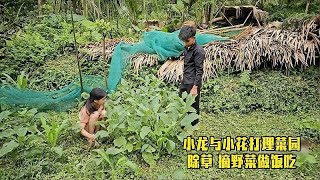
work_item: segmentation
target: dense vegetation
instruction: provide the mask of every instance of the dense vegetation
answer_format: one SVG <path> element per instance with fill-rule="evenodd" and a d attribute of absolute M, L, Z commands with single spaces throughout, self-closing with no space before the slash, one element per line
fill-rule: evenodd
<path fill-rule="evenodd" d="M 144 68 L 137 73 L 131 70 L 127 72 L 117 92 L 109 96 L 106 104 L 109 111 L 106 119 L 101 122 L 102 130 L 97 133 L 99 147 L 89 147 L 85 139 L 80 137 L 78 121 L 78 110 L 83 104 L 83 99 L 78 101 L 77 106 L 66 112 L 42 111 L 29 107 L 17 107 L 0 104 L 0 176 L 6 179 L 139 179 L 208 179 L 212 178 L 223 179 L 274 179 L 317 179 L 320 175 L 319 151 L 320 133 L 320 69 L 316 66 L 294 70 L 287 74 L 277 70 L 264 69 L 231 73 L 222 72 L 216 77 L 205 82 L 201 94 L 201 124 L 194 128 L 188 125 L 197 117 L 190 105 L 193 100 L 191 96 L 184 95 L 186 102 L 177 96 L 178 84 L 169 84 L 154 77 L 159 66 Z M 300 23 L 306 18 L 319 12 L 320 2 L 314 0 L 302 1 L 273 0 L 263 1 L 241 0 L 237 1 L 203 0 L 179 0 L 171 1 L 140 0 L 96 1 L 92 0 L 74 1 L 51 0 L 25 1 L 18 0 L 2 2 L 0 32 L 1 36 L 0 55 L 1 85 L 11 85 L 21 89 L 32 89 L 42 91 L 50 91 L 63 88 L 78 77 L 77 60 L 74 55 L 75 47 L 73 35 L 74 30 L 78 46 L 101 41 L 105 34 L 108 38 L 126 38 L 136 41 L 146 27 L 144 20 L 157 19 L 164 23 L 162 31 L 174 31 L 186 20 L 194 20 L 200 24 L 208 22 L 223 3 L 227 5 L 256 5 L 270 13 L 268 21 L 279 20 L 291 25 Z M 182 137 L 193 133 L 196 129 L 195 136 L 206 136 L 213 135 L 221 137 L 242 135 L 253 136 L 295 136 L 299 135 L 312 141 L 310 150 L 305 150 L 298 155 L 298 168 L 294 170 L 221 170 L 214 167 L 208 170 L 191 171 L 186 168 L 187 153 L 182 150 Z M 81 59 L 84 75 L 103 75 L 103 60 L 100 56 L 97 60 Z M 71 6 L 75 11 L 74 17 L 75 29 L 72 28 L 71 15 Z M 185 130 L 181 129 L 180 125 L 186 125 Z M 214 163 L 218 162 L 215 155 Z M 84 98 L 89 95 L 83 93 Z"/>

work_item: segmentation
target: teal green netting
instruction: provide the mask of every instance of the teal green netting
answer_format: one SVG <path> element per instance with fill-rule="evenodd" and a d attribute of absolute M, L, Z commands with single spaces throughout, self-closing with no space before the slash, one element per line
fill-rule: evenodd
<path fill-rule="evenodd" d="M 132 45 L 127 43 L 122 42 L 116 46 L 112 57 L 111 64 L 108 77 L 108 91 L 109 93 L 116 90 L 117 85 L 120 81 L 123 73 L 128 63 L 128 57 L 134 54 L 138 53 L 157 54 L 160 58 L 161 61 L 163 61 L 170 57 L 175 57 L 180 56 L 184 48 L 183 42 L 179 40 L 178 35 L 180 31 L 176 31 L 172 33 L 168 33 L 159 31 L 151 31 L 149 32 L 145 32 L 141 41 L 138 43 Z M 196 40 L 198 44 L 203 45 L 215 41 L 225 41 L 229 38 L 210 34 L 196 34 Z"/>
<path fill-rule="evenodd" d="M 5 86 L 0 87 L 0 104 L 19 105 L 37 108 L 40 110 L 46 110 L 65 111 L 71 108 L 73 108 L 78 99 L 80 101 L 81 91 L 79 78 L 73 82 L 67 86 L 60 90 L 52 91 L 51 92 L 37 91 L 26 89 L 25 90 L 16 88 L 15 87 Z M 101 87 L 101 88 L 105 87 L 103 77 L 97 76 L 84 76 L 83 79 L 84 91 L 88 93 L 90 92 L 92 88 L 97 87 Z"/>
<path fill-rule="evenodd" d="M 129 57 L 134 54 L 139 53 L 157 54 L 162 62 L 169 57 L 178 57 L 182 52 L 184 47 L 182 42 L 178 38 L 179 31 L 168 33 L 157 31 L 152 31 L 150 32 L 145 32 L 141 41 L 133 45 L 122 42 L 117 45 L 113 54 L 108 77 L 108 86 L 107 88 L 109 93 L 116 90 L 116 88 L 127 66 Z M 80 84 L 79 80 L 76 80 L 62 89 L 50 92 L 43 92 L 31 90 L 21 90 L 13 87 L 5 86 L 0 86 L 0 104 L 19 105 L 34 107 L 43 110 L 47 110 L 64 111 L 70 108 L 72 108 L 80 97 L 81 93 Z M 105 87 L 103 77 L 97 76 L 85 76 L 83 79 L 84 92 L 90 92 L 93 87 Z M 201 45 L 214 41 L 219 41 L 228 40 L 228 38 L 207 34 L 196 34 L 196 41 Z"/>

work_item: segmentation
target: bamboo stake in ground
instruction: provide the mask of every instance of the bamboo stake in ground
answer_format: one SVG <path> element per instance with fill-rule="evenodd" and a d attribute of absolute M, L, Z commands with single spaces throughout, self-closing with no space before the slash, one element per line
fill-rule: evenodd
<path fill-rule="evenodd" d="M 80 78 L 81 92 L 82 94 L 83 90 L 83 85 L 82 76 L 80 62 L 79 58 L 77 45 L 75 31 L 74 23 L 73 18 L 73 13 L 74 9 L 73 8 L 75 7 L 71 6 L 71 18 L 73 31 L 74 43 L 76 56 L 78 68 Z"/>
<path fill-rule="evenodd" d="M 107 63 L 106 58 L 106 54 L 105 49 L 106 51 L 105 42 L 106 33 L 103 33 L 103 60 L 104 58 L 103 64 L 104 74 L 105 86 L 107 90 L 107 78 L 106 65 Z"/>

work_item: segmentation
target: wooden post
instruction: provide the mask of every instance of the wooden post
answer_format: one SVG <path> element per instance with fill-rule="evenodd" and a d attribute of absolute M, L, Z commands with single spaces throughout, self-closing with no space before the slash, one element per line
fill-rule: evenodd
<path fill-rule="evenodd" d="M 103 64 L 104 74 L 105 86 L 107 90 L 107 78 L 106 65 L 107 63 L 106 59 L 106 55 L 105 48 L 106 50 L 105 44 L 105 40 L 106 34 L 104 31 L 103 36 L 103 61 L 104 59 Z"/>
<path fill-rule="evenodd" d="M 83 90 L 83 83 L 82 78 L 81 67 L 78 53 L 78 49 L 76 39 L 75 30 L 73 18 L 74 7 L 75 6 L 71 5 L 71 18 L 73 31 L 74 43 L 76 56 L 78 69 L 80 78 L 81 92 L 82 94 Z"/>

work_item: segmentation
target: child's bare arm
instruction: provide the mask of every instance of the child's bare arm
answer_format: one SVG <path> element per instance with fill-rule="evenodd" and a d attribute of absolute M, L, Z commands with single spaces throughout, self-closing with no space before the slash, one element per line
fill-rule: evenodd
<path fill-rule="evenodd" d="M 81 123 L 83 122 L 80 123 L 81 129 L 81 134 L 86 137 L 90 139 L 94 139 L 94 136 L 95 135 L 91 134 L 85 130 L 86 123 Z"/>

